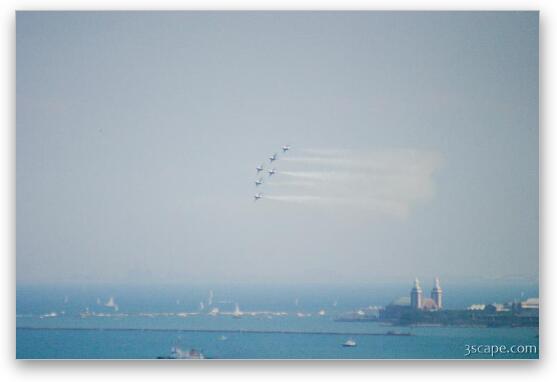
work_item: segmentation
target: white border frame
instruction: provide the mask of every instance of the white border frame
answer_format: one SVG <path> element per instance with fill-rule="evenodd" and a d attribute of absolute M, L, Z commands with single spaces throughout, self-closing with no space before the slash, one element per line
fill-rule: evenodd
<path fill-rule="evenodd" d="M 555 112 L 551 101 L 555 98 L 555 80 L 548 69 L 556 67 L 554 47 L 557 39 L 557 0 L 454 0 L 449 2 L 440 0 L 420 1 L 416 0 L 366 1 L 357 0 L 247 1 L 205 0 L 172 1 L 126 0 L 44 1 L 6 0 L 1 3 L 3 32 L 2 45 L 2 99 L 4 126 L 1 130 L 0 151 L 1 240 L 3 256 L 2 276 L 4 283 L 2 300 L 6 306 L 1 316 L 3 335 L 0 372 L 4 380 L 81 381 L 128 379 L 138 381 L 195 377 L 217 379 L 265 380 L 269 381 L 296 378 L 336 381 L 356 378 L 425 381 L 471 381 L 487 379 L 512 381 L 537 380 L 549 380 L 549 375 L 557 375 L 552 345 L 556 342 L 551 317 L 555 317 L 555 306 L 549 299 L 555 289 L 556 280 L 551 276 L 555 268 L 555 228 L 551 223 L 555 216 L 555 207 L 548 196 L 556 194 L 555 172 L 557 168 L 555 134 L 552 129 Z M 517 362 L 513 361 L 488 362 L 474 361 L 336 361 L 332 362 L 296 361 L 236 361 L 163 363 L 159 362 L 83 361 L 32 362 L 15 360 L 15 10 L 117 10 L 234 9 L 238 10 L 255 9 L 384 10 L 540 10 L 540 292 L 543 302 L 540 333 L 540 361 Z"/>

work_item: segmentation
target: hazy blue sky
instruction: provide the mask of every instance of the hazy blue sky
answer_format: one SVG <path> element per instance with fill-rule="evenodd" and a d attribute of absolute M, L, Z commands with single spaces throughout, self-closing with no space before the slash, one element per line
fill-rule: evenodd
<path fill-rule="evenodd" d="M 477 13 L 93 13 L 17 13 L 17 282 L 91 281 L 96 282 L 177 282 L 200 281 L 339 282 L 433 278 L 451 279 L 538 276 L 538 16 L 537 12 Z M 260 188 L 254 185 L 256 167 L 285 143 L 294 148 L 273 164 L 279 172 Z M 266 196 L 256 203 L 251 196 L 260 190 Z"/>

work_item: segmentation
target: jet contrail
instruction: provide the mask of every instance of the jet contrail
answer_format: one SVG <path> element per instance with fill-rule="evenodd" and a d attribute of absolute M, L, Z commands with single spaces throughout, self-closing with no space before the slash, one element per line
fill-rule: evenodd
<path fill-rule="evenodd" d="M 270 200 L 274 200 L 286 202 L 300 203 L 311 202 L 325 202 L 330 201 L 330 198 L 326 198 L 318 196 L 304 195 L 287 195 L 283 196 L 267 196 L 266 199 Z"/>
<path fill-rule="evenodd" d="M 292 203 L 312 205 L 343 206 L 350 207 L 357 207 L 362 210 L 372 211 L 384 213 L 401 217 L 406 217 L 409 211 L 408 206 L 404 203 L 396 201 L 384 199 L 369 198 L 364 196 L 356 196 L 355 198 L 343 197 L 334 197 L 310 195 L 278 195 L 274 196 L 266 196 L 266 199 L 275 201 Z"/>
<path fill-rule="evenodd" d="M 313 149 L 309 148 L 307 149 L 301 149 L 297 150 L 297 151 L 311 155 L 332 156 L 338 156 L 340 155 L 345 156 L 351 153 L 351 151 L 346 149 Z"/>
<path fill-rule="evenodd" d="M 340 185 L 342 183 L 349 185 L 352 183 L 369 175 L 361 171 L 354 171 L 350 172 L 346 171 L 282 171 L 280 174 L 287 176 L 305 180 L 306 181 L 312 181 L 316 185 L 323 185 L 323 183 L 335 183 Z"/>
<path fill-rule="evenodd" d="M 328 166 L 336 170 L 350 171 L 361 170 L 368 170 L 396 172 L 411 172 L 422 171 L 426 169 L 434 170 L 440 165 L 440 156 L 435 153 L 424 153 L 411 150 L 400 150 L 392 152 L 380 152 L 365 154 L 351 154 L 347 152 L 342 156 L 320 156 L 292 157 L 284 158 L 283 162 L 301 165 L 311 165 Z"/>
<path fill-rule="evenodd" d="M 320 206 L 335 206 L 355 208 L 364 211 L 372 211 L 397 217 L 405 218 L 415 204 L 430 199 L 435 194 L 434 172 L 440 167 L 441 157 L 438 152 L 421 150 L 399 149 L 371 151 L 301 149 L 296 151 L 301 155 L 283 157 L 277 167 L 277 178 L 269 179 L 265 187 L 271 187 L 271 194 L 264 197 L 270 201 L 275 201 Z"/>
<path fill-rule="evenodd" d="M 326 180 L 330 179 L 336 175 L 330 172 L 318 172 L 296 171 L 283 171 L 279 174 L 283 175 L 299 178 L 315 180 Z"/>
<path fill-rule="evenodd" d="M 290 181 L 278 180 L 279 181 L 275 180 L 269 182 L 265 185 L 268 187 L 311 187 L 316 186 L 320 183 L 314 181 L 308 180 L 294 180 Z"/>
<path fill-rule="evenodd" d="M 337 166 L 353 166 L 358 165 L 358 162 L 350 159 L 342 158 L 320 157 L 287 157 L 282 159 L 282 160 L 286 162 L 290 162 L 310 164 L 328 165 Z"/>

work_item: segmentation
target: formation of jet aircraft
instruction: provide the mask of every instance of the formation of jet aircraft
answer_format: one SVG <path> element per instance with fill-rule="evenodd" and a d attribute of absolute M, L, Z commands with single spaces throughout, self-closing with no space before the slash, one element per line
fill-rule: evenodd
<path fill-rule="evenodd" d="M 265 168 L 263 163 L 255 168 L 258 176 L 263 171 L 267 172 L 269 178 L 278 172 L 275 168 Z M 256 188 L 264 184 L 264 178 L 260 177 L 254 181 Z M 278 154 L 274 153 L 268 158 L 270 163 L 272 163 L 278 159 Z M 283 154 L 291 150 L 291 145 L 285 145 L 281 147 Z M 263 198 L 263 194 L 259 192 L 254 195 L 254 202 L 262 198 Z"/>

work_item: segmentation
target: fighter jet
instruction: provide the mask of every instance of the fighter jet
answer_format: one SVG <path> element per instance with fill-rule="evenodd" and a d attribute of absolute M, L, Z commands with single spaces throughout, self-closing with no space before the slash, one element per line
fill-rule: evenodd
<path fill-rule="evenodd" d="M 262 184 L 263 184 L 263 179 L 259 179 L 255 181 L 255 185 L 258 186 Z"/>
<path fill-rule="evenodd" d="M 291 146 L 289 145 L 284 145 L 286 146 L 282 146 L 282 148 L 283 152 L 286 152 L 291 149 Z"/>
<path fill-rule="evenodd" d="M 260 165 L 256 167 L 256 170 L 258 174 L 259 172 L 264 170 L 263 165 Z"/>
<path fill-rule="evenodd" d="M 271 176 L 275 174 L 276 173 L 276 169 L 274 168 L 266 171 L 270 174 L 268 175 Z"/>
<path fill-rule="evenodd" d="M 276 160 L 277 159 L 277 155 L 276 153 L 274 154 L 270 157 L 269 158 L 270 162 L 272 162 Z"/>
<path fill-rule="evenodd" d="M 263 194 L 262 193 L 258 193 L 254 195 L 254 201 L 256 201 L 263 197 Z"/>

